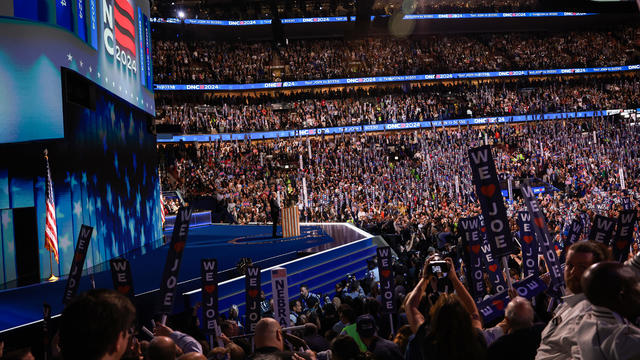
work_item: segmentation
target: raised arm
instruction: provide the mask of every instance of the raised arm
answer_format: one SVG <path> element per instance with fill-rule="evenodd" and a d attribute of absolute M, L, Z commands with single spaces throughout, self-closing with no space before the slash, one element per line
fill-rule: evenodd
<path fill-rule="evenodd" d="M 446 258 L 447 263 L 449 263 L 449 269 L 448 276 L 453 285 L 455 291 L 459 299 L 471 317 L 473 326 L 479 329 L 482 329 L 482 324 L 480 320 L 479 312 L 475 303 L 472 297 L 460 280 L 459 280 L 455 271 L 455 267 L 452 258 Z"/>
<path fill-rule="evenodd" d="M 433 275 L 428 272 L 428 265 L 430 261 L 430 258 L 426 260 L 421 273 L 421 278 L 412 291 L 407 296 L 405 299 L 404 305 L 410 327 L 413 333 L 416 333 L 419 327 L 424 323 L 425 319 L 419 308 L 420 301 L 425 294 L 426 288 L 430 281 Z"/>

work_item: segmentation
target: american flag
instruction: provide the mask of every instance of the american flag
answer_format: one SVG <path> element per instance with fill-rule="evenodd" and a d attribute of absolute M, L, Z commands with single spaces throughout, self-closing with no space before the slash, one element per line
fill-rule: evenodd
<path fill-rule="evenodd" d="M 277 278 L 287 277 L 287 270 L 284 268 L 278 268 L 276 269 L 272 269 L 271 273 L 272 277 L 279 277 Z"/>
<path fill-rule="evenodd" d="M 164 205 L 165 207 L 164 198 L 161 192 L 160 194 L 161 212 L 161 217 L 162 225 L 164 225 L 165 221 L 165 210 Z"/>
<path fill-rule="evenodd" d="M 48 158 L 46 150 L 45 151 L 45 155 L 47 175 L 46 190 L 46 217 L 45 240 L 45 249 L 46 249 L 54 254 L 56 262 L 59 263 L 58 243 L 56 219 L 56 213 L 53 190 Z"/>

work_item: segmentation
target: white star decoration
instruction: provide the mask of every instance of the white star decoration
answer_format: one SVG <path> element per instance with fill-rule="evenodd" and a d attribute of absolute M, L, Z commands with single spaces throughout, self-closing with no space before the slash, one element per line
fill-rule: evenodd
<path fill-rule="evenodd" d="M 92 72 L 92 68 L 90 65 L 89 70 L 90 74 Z"/>
<path fill-rule="evenodd" d="M 119 91 L 122 91 L 122 86 L 119 86 Z M 115 82 L 114 85 L 115 87 Z"/>
<path fill-rule="evenodd" d="M 74 202 L 74 209 L 73 211 L 76 216 L 81 216 L 82 214 L 82 208 L 81 203 L 79 200 L 78 202 Z"/>
<path fill-rule="evenodd" d="M 59 242 L 60 248 L 64 250 L 66 253 L 67 249 L 73 244 L 69 241 L 69 237 L 67 235 L 59 237 Z"/>
<path fill-rule="evenodd" d="M 73 59 L 72 55 L 69 53 L 68 52 L 67 57 L 67 58 L 70 63 Z"/>
<path fill-rule="evenodd" d="M 80 67 L 83 67 L 83 62 L 81 59 L 79 65 L 80 63 Z"/>
<path fill-rule="evenodd" d="M 115 87 L 115 82 L 112 82 L 112 86 Z"/>
<path fill-rule="evenodd" d="M 101 78 L 101 75 L 99 71 L 97 74 L 98 79 L 99 78 Z"/>

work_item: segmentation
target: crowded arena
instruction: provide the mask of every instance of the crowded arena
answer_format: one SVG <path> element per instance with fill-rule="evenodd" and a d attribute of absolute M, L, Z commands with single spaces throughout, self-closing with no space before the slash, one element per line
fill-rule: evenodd
<path fill-rule="evenodd" d="M 639 1 L 557 3 L 543 0 L 333 0 L 305 1 L 144 0 L 14 1 L 0 7 L 0 82 L 9 90 L 1 102 L 0 171 L 0 359 L 93 360 L 361 360 L 640 359 L 640 18 Z"/>

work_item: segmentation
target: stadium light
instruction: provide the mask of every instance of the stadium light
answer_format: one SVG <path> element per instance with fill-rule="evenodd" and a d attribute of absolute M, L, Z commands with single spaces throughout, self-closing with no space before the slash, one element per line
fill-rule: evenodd
<path fill-rule="evenodd" d="M 179 12 L 178 10 L 178 17 L 181 18 L 181 19 L 185 17 L 185 13 L 184 12 L 180 10 Z"/>

